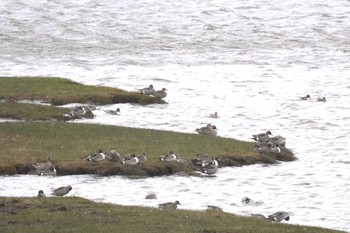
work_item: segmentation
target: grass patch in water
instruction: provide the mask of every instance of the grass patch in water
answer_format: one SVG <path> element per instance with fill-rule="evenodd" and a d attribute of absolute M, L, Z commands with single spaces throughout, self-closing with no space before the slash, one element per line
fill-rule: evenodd
<path fill-rule="evenodd" d="M 180 157 L 191 160 L 199 153 L 218 157 L 220 166 L 234 166 L 261 162 L 274 163 L 278 158 L 274 155 L 261 155 L 255 151 L 254 143 L 219 137 L 214 137 L 174 132 L 114 126 L 67 123 L 63 122 L 8 122 L 0 124 L 0 142 L 2 149 L 0 153 L 0 174 L 6 174 L 27 173 L 32 169 L 31 164 L 45 160 L 50 156 L 53 160 L 59 175 L 76 174 L 87 174 L 91 173 L 105 175 L 159 175 L 172 174 L 179 171 L 189 172 L 193 167 L 180 165 L 176 163 L 165 163 L 159 160 L 159 156 L 167 153 L 172 150 Z M 122 164 L 108 161 L 102 161 L 97 164 L 86 161 L 83 157 L 99 149 L 108 152 L 115 148 L 122 156 L 127 156 L 133 153 L 138 154 L 145 151 L 148 158 L 146 164 L 130 168 Z M 285 149 L 281 154 L 294 159 L 292 152 Z M 264 161 L 268 157 L 270 161 Z"/>
<path fill-rule="evenodd" d="M 288 224 L 282 223 L 272 223 L 265 220 L 252 217 L 245 217 L 227 213 L 180 210 L 171 211 L 154 208 L 130 206 L 123 206 L 105 203 L 96 203 L 82 198 L 74 197 L 20 198 L 14 198 L 0 197 L 0 214 L 1 212 L 0 228 L 2 233 L 15 232 L 34 232 L 38 233 L 45 232 L 74 232 L 78 233 L 101 232 L 122 232 L 135 233 L 144 232 L 161 233 L 165 232 L 172 233 L 191 233 L 195 232 L 200 233 L 249 233 L 253 232 L 266 233 L 278 233 L 282 232 L 297 233 L 303 232 L 314 233 L 336 233 L 341 231 L 332 230 L 323 228 Z"/>
<path fill-rule="evenodd" d="M 164 100 L 144 95 L 134 92 L 130 92 L 115 88 L 110 87 L 87 85 L 80 84 L 67 79 L 59 78 L 35 77 L 0 77 L 0 99 L 13 100 L 41 100 L 52 104 L 53 105 L 62 105 L 70 103 L 84 103 L 88 101 L 91 101 L 97 104 L 102 105 L 116 103 L 136 103 L 141 104 L 164 103 Z"/>

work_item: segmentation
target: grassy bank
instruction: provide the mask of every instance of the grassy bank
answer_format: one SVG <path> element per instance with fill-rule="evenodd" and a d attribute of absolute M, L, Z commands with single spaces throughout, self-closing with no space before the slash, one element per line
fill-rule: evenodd
<path fill-rule="evenodd" d="M 59 122 L 9 122 L 0 124 L 0 142 L 2 149 L 0 153 L 0 174 L 9 174 L 28 173 L 32 168 L 31 164 L 45 160 L 50 156 L 53 160 L 59 175 L 78 174 L 129 175 L 151 176 L 172 174 L 179 171 L 191 172 L 193 168 L 189 165 L 184 165 L 176 163 L 165 163 L 159 160 L 159 156 L 167 153 L 172 150 L 180 157 L 190 160 L 194 159 L 197 154 L 206 154 L 218 157 L 220 166 L 238 166 L 257 163 L 274 163 L 278 160 L 289 161 L 296 159 L 290 150 L 284 150 L 276 158 L 276 154 L 261 155 L 254 150 L 254 143 L 219 137 L 210 137 L 194 134 L 188 134 L 173 132 L 113 126 L 78 124 Z M 102 161 L 97 164 L 86 161 L 83 157 L 99 149 L 108 152 L 113 149 L 117 150 L 122 156 L 127 156 L 133 153 L 138 154 L 144 151 L 148 157 L 146 164 L 133 167 L 129 167 L 122 164 L 108 161 Z"/>
<path fill-rule="evenodd" d="M 130 233 L 149 232 L 156 233 L 171 232 L 191 233 L 195 232 L 200 233 L 249 233 L 253 232 L 266 233 L 278 233 L 282 232 L 297 233 L 303 232 L 314 233 L 335 233 L 340 231 L 326 229 L 315 227 L 311 227 L 279 223 L 272 223 L 265 220 L 252 217 L 244 217 L 226 213 L 210 212 L 190 211 L 182 210 L 170 211 L 153 208 L 123 206 L 101 203 L 97 203 L 80 198 L 74 197 L 68 197 L 58 198 L 54 197 L 46 198 L 8 198 L 0 197 L 0 228 L 2 233 L 15 232 L 34 232 L 38 233 L 57 232 L 80 232 L 84 233 L 95 232 L 126 232 Z"/>
<path fill-rule="evenodd" d="M 165 102 L 161 99 L 139 94 L 134 92 L 130 92 L 115 88 L 99 86 L 90 86 L 77 83 L 67 79 L 57 78 L 33 77 L 0 77 L 0 99 L 13 100 L 40 100 L 47 103 L 51 103 L 53 105 L 62 105 L 70 103 L 84 103 L 88 101 L 91 101 L 97 104 L 102 105 L 116 103 L 136 103 L 140 104 L 163 103 Z"/>

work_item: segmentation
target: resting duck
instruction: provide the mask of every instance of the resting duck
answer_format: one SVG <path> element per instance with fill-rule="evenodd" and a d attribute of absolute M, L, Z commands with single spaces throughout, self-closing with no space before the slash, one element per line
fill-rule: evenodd
<path fill-rule="evenodd" d="M 167 89 L 166 88 L 162 88 L 162 90 L 154 91 L 156 92 L 152 93 L 153 96 L 161 98 L 165 98 L 167 95 L 166 91 Z"/>
<path fill-rule="evenodd" d="M 52 195 L 59 196 L 63 196 L 67 194 L 72 190 L 72 186 L 68 185 L 69 186 L 65 186 L 57 188 L 53 190 Z"/>
<path fill-rule="evenodd" d="M 91 162 L 98 162 L 103 160 L 107 157 L 106 156 L 100 148 L 97 152 L 98 153 L 96 153 L 85 158 L 87 160 Z"/>
<path fill-rule="evenodd" d="M 195 131 L 198 133 L 202 135 L 204 135 L 215 136 L 213 137 L 217 136 L 217 130 L 218 130 L 215 125 L 207 124 L 207 126 L 199 128 L 198 127 Z"/>
<path fill-rule="evenodd" d="M 171 209 L 175 210 L 177 209 L 177 205 L 181 205 L 179 201 L 174 201 L 176 202 L 168 202 L 157 205 L 160 207 L 158 208 L 165 209 Z"/>
<path fill-rule="evenodd" d="M 148 85 L 150 86 L 145 88 L 139 89 L 139 90 L 141 94 L 150 95 L 154 94 L 155 90 L 153 86 L 154 85 Z"/>
<path fill-rule="evenodd" d="M 162 161 L 169 162 L 176 161 L 177 159 L 177 157 L 172 150 L 171 152 L 170 150 L 169 154 L 164 155 L 160 156 L 160 160 Z"/>
<path fill-rule="evenodd" d="M 138 164 L 139 162 L 139 160 L 135 154 L 131 154 L 130 157 L 124 158 L 122 161 L 122 163 L 128 165 L 133 166 Z"/>

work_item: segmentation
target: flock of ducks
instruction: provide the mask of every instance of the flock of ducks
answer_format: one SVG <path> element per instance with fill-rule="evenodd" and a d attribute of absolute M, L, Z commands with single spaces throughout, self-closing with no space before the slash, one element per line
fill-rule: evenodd
<path fill-rule="evenodd" d="M 137 155 L 133 154 L 124 158 L 114 149 L 109 152 L 111 153 L 104 153 L 100 148 L 99 150 L 85 157 L 84 159 L 90 162 L 96 163 L 107 159 L 107 160 L 124 164 L 129 166 L 133 166 L 147 162 L 147 155 L 143 152 Z M 286 146 L 286 138 L 279 136 L 273 136 L 270 130 L 264 133 L 254 134 L 252 138 L 256 143 L 256 150 L 260 153 L 280 153 L 282 148 Z M 219 164 L 215 157 L 199 154 L 193 161 L 194 165 L 204 174 L 213 175 L 218 171 Z M 88 118 L 93 118 L 92 110 L 95 109 L 93 105 L 89 106 L 78 106 L 72 109 L 68 116 L 73 119 Z M 46 162 L 37 163 L 32 165 L 37 175 L 56 175 L 56 170 L 50 158 Z M 266 219 L 275 222 L 288 221 L 290 217 L 288 212 L 280 211 L 267 216 L 259 214 L 253 214 L 252 216 Z M 139 89 L 140 94 L 148 95 L 160 98 L 165 98 L 167 95 L 166 88 L 156 91 L 153 85 L 149 85 L 149 87 Z M 218 134 L 216 126 L 211 124 L 206 124 L 208 125 L 195 129 L 198 134 L 216 137 Z M 168 154 L 162 155 L 158 158 L 164 162 L 183 162 L 185 159 L 178 158 L 174 152 L 170 151 Z M 63 196 L 67 194 L 72 190 L 72 186 L 68 185 L 54 189 L 51 194 L 57 196 Z M 176 210 L 179 204 L 181 205 L 179 201 L 169 202 L 159 204 L 158 207 L 162 209 Z M 220 207 L 212 205 L 207 205 L 207 211 L 223 211 Z M 118 107 L 116 110 L 104 110 L 107 114 L 117 115 L 121 112 Z M 146 195 L 145 199 L 157 199 L 156 193 Z M 242 203 L 248 204 L 252 202 L 251 198 L 246 197 L 242 199 Z M 302 100 L 311 100 L 310 94 L 299 98 Z M 212 118 L 219 118 L 218 112 L 215 112 L 209 115 Z M 322 102 L 326 102 L 326 97 L 319 97 L 315 100 Z M 37 197 L 45 197 L 43 190 L 39 190 Z"/>
<path fill-rule="evenodd" d="M 311 100 L 311 96 L 308 94 L 305 96 L 300 97 L 300 100 Z M 321 102 L 326 102 L 326 97 L 318 97 L 317 96 L 316 101 Z"/>

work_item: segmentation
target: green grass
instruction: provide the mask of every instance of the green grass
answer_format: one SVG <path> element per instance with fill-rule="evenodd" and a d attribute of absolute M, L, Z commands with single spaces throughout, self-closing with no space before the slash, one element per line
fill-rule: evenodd
<path fill-rule="evenodd" d="M 279 233 L 283 232 L 294 233 L 306 232 L 309 233 L 335 233 L 340 231 L 332 230 L 321 228 L 296 225 L 281 223 L 272 223 L 265 220 L 252 217 L 244 217 L 226 213 L 178 210 L 174 211 L 166 211 L 154 208 L 115 205 L 106 203 L 97 203 L 76 197 L 24 198 L 12 198 L 0 197 L 0 228 L 2 233 L 15 232 L 34 232 L 38 233 L 59 232 L 92 233 L 99 232 L 121 232 L 136 233 L 143 232 L 162 233 L 166 232 L 171 233 L 240 233 Z"/>
<path fill-rule="evenodd" d="M 163 100 L 139 94 L 134 92 L 130 92 L 115 88 L 100 86 L 90 86 L 77 83 L 67 79 L 57 78 L 35 77 L 0 77 L 0 99 L 19 100 L 29 99 L 30 100 L 42 100 L 50 103 L 53 105 L 61 105 L 69 103 L 84 103 L 88 101 L 91 101 L 101 105 L 115 103 L 137 103 L 142 104 L 161 103 L 165 103 Z"/>
<path fill-rule="evenodd" d="M 262 157 L 254 150 L 254 143 L 219 137 L 211 137 L 194 134 L 189 134 L 167 131 L 101 125 L 79 124 L 60 122 L 9 122 L 0 124 L 0 144 L 2 149 L 0 152 L 0 158 L 2 162 L 0 165 L 0 174 L 25 173 L 31 168 L 31 164 L 45 160 L 50 157 L 54 160 L 61 172 L 69 174 L 73 173 L 80 169 L 82 173 L 91 173 L 107 174 L 112 169 L 112 174 L 128 173 L 128 170 L 121 171 L 125 166 L 107 161 L 103 161 L 97 165 L 93 165 L 83 159 L 87 155 L 99 149 L 108 152 L 114 148 L 125 157 L 133 153 L 137 153 L 145 152 L 148 157 L 147 164 L 141 167 L 141 173 L 145 175 L 149 173 L 156 175 L 160 173 L 164 174 L 176 172 L 182 166 L 167 168 L 163 168 L 164 163 L 159 160 L 159 156 L 167 153 L 172 149 L 178 156 L 189 159 L 193 159 L 199 153 L 216 156 L 223 162 L 231 156 L 237 158 L 250 160 L 250 158 L 258 159 Z M 174 171 L 164 171 L 164 169 L 174 169 Z M 161 171 L 152 171 L 152 169 L 157 169 Z M 20 171 L 23 167 L 24 171 Z"/>
<path fill-rule="evenodd" d="M 0 118 L 4 118 L 20 120 L 32 121 L 43 120 L 41 121 L 56 120 L 68 120 L 68 118 L 64 118 L 64 114 L 69 114 L 70 110 L 66 108 L 60 108 L 52 106 L 45 105 L 31 104 L 21 103 L 10 101 L 11 102 L 0 102 Z"/>

